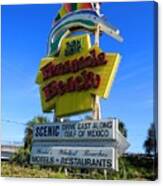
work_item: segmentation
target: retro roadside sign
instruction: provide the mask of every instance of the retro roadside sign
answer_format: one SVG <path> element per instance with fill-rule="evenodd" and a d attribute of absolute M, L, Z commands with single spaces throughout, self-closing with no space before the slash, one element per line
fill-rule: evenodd
<path fill-rule="evenodd" d="M 119 30 L 107 23 L 99 11 L 99 3 L 65 3 L 61 8 L 54 22 L 48 38 L 48 49 L 47 56 L 41 59 L 38 71 L 36 78 L 36 82 L 39 86 L 42 108 L 43 112 L 48 112 L 55 111 L 55 122 L 49 124 L 37 125 L 33 127 L 33 135 L 32 150 L 30 160 L 32 164 L 46 165 L 51 166 L 77 167 L 84 168 L 113 169 L 118 171 L 118 157 L 128 148 L 129 144 L 126 139 L 119 130 L 119 120 L 115 118 L 109 119 L 101 119 L 100 106 L 99 99 L 108 97 L 122 56 L 116 52 L 110 53 L 101 49 L 99 43 L 100 33 L 104 33 L 121 42 L 123 39 L 120 35 Z M 60 122 L 58 118 L 86 112 L 93 111 L 93 120 Z M 95 42 L 92 44 L 90 35 L 95 35 Z M 84 31 L 82 35 L 77 31 Z"/>

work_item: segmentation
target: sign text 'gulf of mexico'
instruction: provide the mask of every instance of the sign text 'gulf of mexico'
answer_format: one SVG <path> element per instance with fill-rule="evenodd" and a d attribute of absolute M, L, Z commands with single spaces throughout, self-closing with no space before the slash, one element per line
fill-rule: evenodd
<path fill-rule="evenodd" d="M 116 151 L 114 148 L 110 148 L 108 147 L 104 148 L 98 147 L 100 148 L 87 147 L 81 148 L 83 147 L 60 147 L 48 146 L 44 147 L 40 145 L 41 146 L 33 146 L 31 156 L 31 163 L 34 164 L 47 165 L 55 165 L 72 167 L 89 168 L 95 168 L 114 169 L 118 170 L 117 157 Z"/>
<path fill-rule="evenodd" d="M 116 120 L 111 119 L 109 120 L 99 120 L 101 121 L 95 120 L 89 120 L 77 122 L 69 121 L 70 122 L 56 123 L 52 124 L 36 125 L 34 126 L 33 135 L 33 140 L 57 140 L 70 139 L 74 140 L 81 139 L 115 139 L 116 132 L 115 132 L 117 129 L 117 125 Z"/>

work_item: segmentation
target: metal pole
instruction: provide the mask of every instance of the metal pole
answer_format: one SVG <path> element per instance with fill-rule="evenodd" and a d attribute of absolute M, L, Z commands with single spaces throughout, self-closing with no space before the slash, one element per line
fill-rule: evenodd
<path fill-rule="evenodd" d="M 65 176 L 68 176 L 68 170 L 69 169 L 65 168 L 64 169 Z"/>
<path fill-rule="evenodd" d="M 94 100 L 94 104 L 93 115 L 93 119 L 100 120 L 101 118 L 101 110 L 100 101 L 100 97 L 95 95 L 93 98 Z M 97 28 L 95 32 L 95 43 L 98 47 L 99 46 L 99 42 L 100 32 L 100 25 L 97 25 Z"/>
<path fill-rule="evenodd" d="M 54 108 L 53 119 L 54 124 L 56 121 L 55 110 Z"/>
<path fill-rule="evenodd" d="M 101 110 L 100 101 L 100 97 L 95 95 L 93 98 L 94 103 L 92 104 L 94 104 L 93 115 L 93 119 L 100 120 L 101 118 Z M 98 47 L 99 46 L 100 36 L 100 26 L 98 23 L 95 33 L 95 43 Z M 96 3 L 96 10 L 100 15 L 100 4 L 98 3 Z"/>
<path fill-rule="evenodd" d="M 104 169 L 104 179 L 107 180 L 107 169 Z"/>

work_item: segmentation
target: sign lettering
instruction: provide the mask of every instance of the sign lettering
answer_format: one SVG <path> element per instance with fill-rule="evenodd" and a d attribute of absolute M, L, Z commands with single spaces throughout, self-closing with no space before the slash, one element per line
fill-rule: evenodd
<path fill-rule="evenodd" d="M 74 54 L 80 52 L 82 47 L 81 45 L 81 41 L 79 40 L 74 40 L 72 41 L 68 42 L 70 41 L 66 42 L 65 56 L 69 56 Z"/>
<path fill-rule="evenodd" d="M 93 102 L 92 95 L 96 95 L 100 97 L 106 98 L 108 96 L 110 88 L 120 60 L 120 55 L 116 53 L 105 53 L 96 45 L 90 47 L 90 39 L 88 34 L 70 37 L 64 39 L 61 44 L 62 46 L 59 56 L 43 58 L 41 62 L 38 74 L 37 73 L 36 83 L 40 85 L 41 100 L 42 106 L 44 112 L 48 112 L 55 108 L 55 113 L 57 117 L 67 116 L 75 114 L 93 110 Z"/>
<path fill-rule="evenodd" d="M 89 120 L 91 121 L 79 122 L 71 122 L 51 124 L 38 125 L 34 126 L 33 135 L 33 140 L 47 140 L 58 139 L 56 140 L 71 139 L 77 140 L 84 139 L 115 139 L 115 136 L 113 135 L 113 131 L 115 131 L 117 126 L 116 127 L 116 122 L 113 120 L 93 121 Z"/>
<path fill-rule="evenodd" d="M 52 146 L 44 147 L 40 145 L 41 146 L 33 146 L 32 150 L 31 161 L 32 164 L 51 165 L 67 166 L 71 167 L 92 168 L 98 168 L 113 169 L 117 169 L 116 154 L 115 150 L 116 149 L 107 147 L 108 148 L 98 147 L 95 148 L 91 147 L 83 147 L 85 148 L 79 147 L 56 147 Z"/>

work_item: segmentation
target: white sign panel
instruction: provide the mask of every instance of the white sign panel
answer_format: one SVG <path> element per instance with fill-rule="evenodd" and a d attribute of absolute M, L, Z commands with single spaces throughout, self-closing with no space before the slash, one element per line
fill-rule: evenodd
<path fill-rule="evenodd" d="M 33 139 L 34 141 L 43 140 L 59 140 L 70 139 L 75 140 L 80 139 L 78 140 L 85 139 L 115 139 L 116 124 L 116 120 L 112 119 L 108 120 L 90 120 L 78 122 L 74 122 L 70 121 L 69 122 L 49 124 L 39 125 L 34 126 L 33 135 Z"/>
<path fill-rule="evenodd" d="M 116 137 L 117 141 L 116 139 L 117 145 L 117 147 L 119 154 L 123 154 L 128 148 L 130 145 L 127 141 L 127 139 L 118 131 L 116 131 Z"/>
<path fill-rule="evenodd" d="M 70 167 L 91 168 L 114 169 L 116 170 L 118 169 L 117 156 L 116 151 L 114 148 L 110 148 L 96 147 L 97 148 L 91 147 L 58 147 L 54 146 L 44 147 L 40 145 L 41 146 L 33 146 L 32 150 L 31 159 L 31 163 L 33 164 L 48 165 L 52 166 L 53 165 L 66 166 Z"/>

